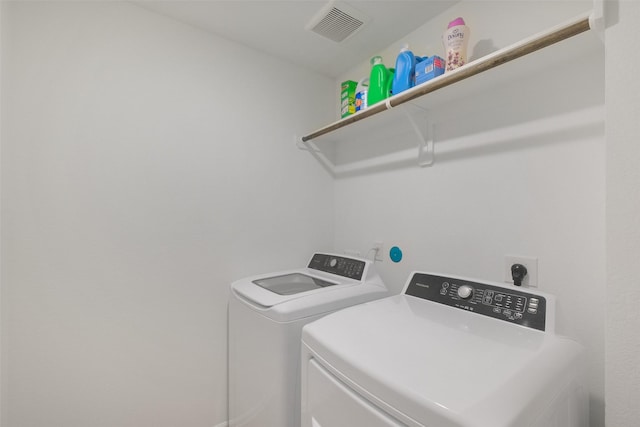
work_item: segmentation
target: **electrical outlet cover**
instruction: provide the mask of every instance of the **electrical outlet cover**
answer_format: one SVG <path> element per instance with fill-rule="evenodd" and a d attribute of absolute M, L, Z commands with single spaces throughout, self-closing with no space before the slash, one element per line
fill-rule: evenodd
<path fill-rule="evenodd" d="M 374 254 L 374 261 L 382 262 L 384 259 L 384 245 L 382 241 L 375 241 L 373 244 L 372 249 L 375 253 Z"/>
<path fill-rule="evenodd" d="M 504 282 L 513 284 L 513 280 L 511 272 L 511 266 L 514 264 L 521 264 L 525 266 L 527 270 L 527 274 L 524 278 L 522 285 L 524 287 L 529 287 L 538 288 L 538 277 L 537 258 L 527 256 L 505 255 L 504 270 Z"/>

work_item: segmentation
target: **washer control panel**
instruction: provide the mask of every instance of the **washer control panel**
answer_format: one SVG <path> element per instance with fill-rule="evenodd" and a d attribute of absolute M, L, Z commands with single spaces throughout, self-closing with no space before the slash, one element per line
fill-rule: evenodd
<path fill-rule="evenodd" d="M 308 268 L 317 270 L 357 280 L 362 280 L 366 264 L 365 261 L 349 258 L 326 254 L 315 253 L 314 255 L 309 263 Z"/>
<path fill-rule="evenodd" d="M 406 289 L 405 294 L 417 297 L 500 320 L 539 330 L 545 331 L 546 315 L 546 299 L 542 296 L 514 289 L 454 278 L 420 273 L 415 273 Z"/>

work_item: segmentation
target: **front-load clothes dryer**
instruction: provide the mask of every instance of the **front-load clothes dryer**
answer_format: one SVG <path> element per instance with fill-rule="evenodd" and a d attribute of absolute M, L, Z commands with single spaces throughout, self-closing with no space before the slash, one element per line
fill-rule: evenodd
<path fill-rule="evenodd" d="M 302 427 L 584 427 L 588 425 L 588 399 L 583 383 L 582 346 L 554 333 L 555 304 L 552 296 L 529 289 L 514 288 L 495 283 L 424 273 L 413 273 L 406 283 L 402 293 L 331 314 L 304 327 L 302 339 Z"/>
<path fill-rule="evenodd" d="M 228 355 L 229 373 L 229 425 L 233 427 L 300 427 L 300 363 L 301 331 L 304 325 L 336 310 L 388 296 L 388 292 L 376 271 L 372 261 L 329 254 L 315 253 L 306 267 L 295 270 L 260 275 L 239 280 L 232 284 L 228 310 L 229 332 L 229 351 Z"/>

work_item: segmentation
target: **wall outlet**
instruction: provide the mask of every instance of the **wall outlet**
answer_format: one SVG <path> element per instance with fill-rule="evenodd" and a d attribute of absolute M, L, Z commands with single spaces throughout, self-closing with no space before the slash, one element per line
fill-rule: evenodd
<path fill-rule="evenodd" d="M 374 261 L 377 261 L 382 262 L 384 258 L 384 245 L 382 241 L 375 241 L 372 246 L 371 251 L 375 252 L 374 253 Z"/>
<path fill-rule="evenodd" d="M 511 266 L 514 264 L 521 264 L 525 266 L 527 270 L 527 275 L 523 278 L 522 286 L 527 287 L 538 287 L 538 277 L 537 258 L 533 257 L 523 256 L 505 255 L 504 270 L 504 282 L 513 284 L 513 280 L 511 270 Z"/>

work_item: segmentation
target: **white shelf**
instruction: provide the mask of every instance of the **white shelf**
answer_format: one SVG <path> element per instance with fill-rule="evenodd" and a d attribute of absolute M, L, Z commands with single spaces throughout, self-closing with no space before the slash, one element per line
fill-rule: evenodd
<path fill-rule="evenodd" d="M 325 126 L 298 139 L 298 146 L 311 152 L 334 177 L 396 163 L 416 162 L 416 156 L 421 167 L 433 164 L 433 142 L 430 135 L 432 113 L 455 102 L 472 97 L 491 96 L 491 89 L 506 83 L 521 80 L 543 70 L 603 47 L 598 38 L 590 28 L 590 15 L 582 15 L 570 21 L 547 30 L 467 64 L 462 67 L 403 92 L 353 115 Z"/>

